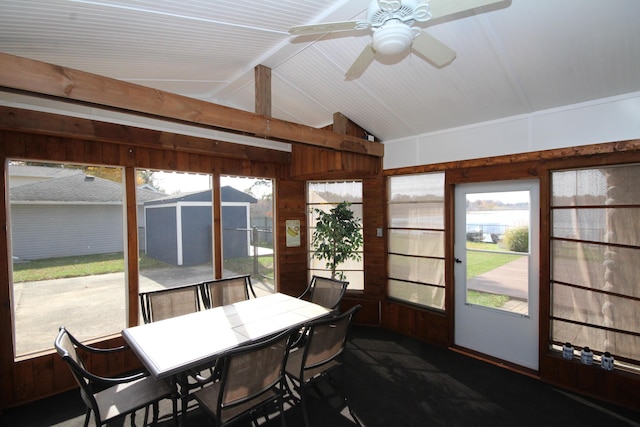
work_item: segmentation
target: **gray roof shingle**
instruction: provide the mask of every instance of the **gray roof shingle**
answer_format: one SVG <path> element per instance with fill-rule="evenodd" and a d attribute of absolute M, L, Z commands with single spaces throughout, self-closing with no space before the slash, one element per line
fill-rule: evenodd
<path fill-rule="evenodd" d="M 71 203 L 75 202 L 88 203 L 121 203 L 123 199 L 124 188 L 121 183 L 82 174 L 76 174 L 71 176 L 50 179 L 9 189 L 11 202 L 19 201 L 30 202 L 64 202 Z M 166 196 L 166 194 L 138 188 L 137 193 L 138 203 L 157 199 Z"/>

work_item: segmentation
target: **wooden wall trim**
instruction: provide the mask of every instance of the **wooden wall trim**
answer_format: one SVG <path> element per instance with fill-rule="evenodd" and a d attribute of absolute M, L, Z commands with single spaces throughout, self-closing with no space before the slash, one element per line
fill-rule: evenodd
<path fill-rule="evenodd" d="M 268 117 L 142 86 L 81 71 L 3 53 L 0 53 L 0 88 L 21 93 L 44 96 L 67 102 L 71 102 L 118 110 L 137 115 L 143 115 L 236 133 L 245 133 L 258 137 L 316 146 L 342 151 L 355 152 L 380 157 L 384 156 L 384 148 L 382 144 L 347 135 L 341 135 L 328 131 Z"/>
<path fill-rule="evenodd" d="M 14 397 L 13 362 L 14 356 L 12 326 L 11 291 L 8 285 L 6 286 L 0 286 L 0 412 L 2 409 L 2 402 L 12 401 Z M 1 155 L 0 170 L 0 188 L 2 191 L 0 206 L 0 223 L 2 226 L 0 229 L 0 242 L 7 242 L 9 238 L 8 221 L 7 215 L 8 209 L 8 199 L 6 165 L 5 157 Z M 4 278 L 9 276 L 10 256 L 7 244 L 0 244 L 0 277 Z M 4 154 L 4 147 L 0 145 L 0 154 Z M 0 280 L 1 284 L 6 280 Z"/>
<path fill-rule="evenodd" d="M 622 153 L 640 150 L 640 139 L 636 140 L 629 140 L 563 148 L 532 152 L 507 155 L 475 159 L 464 160 L 416 166 L 388 169 L 383 171 L 385 176 L 401 175 L 452 170 L 456 170 L 463 174 L 465 169 L 468 169 L 509 164 L 519 165 L 529 162 L 535 163 L 539 162 L 558 161 L 565 161 L 581 157 L 608 154 Z"/>
<path fill-rule="evenodd" d="M 139 325 L 139 307 L 137 303 L 139 291 L 139 268 L 138 251 L 139 249 L 137 215 L 137 207 L 135 197 L 137 185 L 136 180 L 136 171 L 134 167 L 125 167 L 126 199 L 126 248 L 127 258 L 126 256 L 127 269 L 125 272 L 128 285 L 127 290 L 127 305 L 128 309 L 127 318 L 127 326 Z M 131 302 L 136 300 L 136 304 Z"/>

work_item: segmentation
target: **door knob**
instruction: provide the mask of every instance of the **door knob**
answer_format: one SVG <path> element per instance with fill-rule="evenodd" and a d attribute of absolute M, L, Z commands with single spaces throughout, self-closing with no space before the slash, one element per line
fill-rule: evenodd
<path fill-rule="evenodd" d="M 458 263 L 462 263 L 462 262 L 459 258 L 455 258 L 455 262 Z"/>

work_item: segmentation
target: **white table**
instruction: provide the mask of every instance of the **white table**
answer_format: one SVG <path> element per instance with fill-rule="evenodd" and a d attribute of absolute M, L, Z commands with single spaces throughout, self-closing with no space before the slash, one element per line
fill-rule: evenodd
<path fill-rule="evenodd" d="M 225 351 L 284 330 L 301 326 L 308 322 L 328 315 L 332 311 L 321 306 L 284 294 L 277 293 L 270 295 L 245 301 L 138 326 L 128 328 L 121 331 L 124 338 L 154 378 L 168 378 L 175 384 L 177 376 L 193 369 L 213 364 Z M 183 392 L 183 411 L 185 406 L 186 397 Z"/>

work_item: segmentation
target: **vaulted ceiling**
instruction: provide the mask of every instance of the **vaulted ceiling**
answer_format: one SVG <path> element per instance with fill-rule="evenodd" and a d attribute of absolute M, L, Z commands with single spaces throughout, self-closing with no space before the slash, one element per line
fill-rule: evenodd
<path fill-rule="evenodd" d="M 6 53 L 94 73 L 249 111 L 255 108 L 254 68 L 260 64 L 271 69 L 272 117 L 320 128 L 331 123 L 334 112 L 342 113 L 383 141 L 640 91 L 640 0 L 506 0 L 494 5 L 418 24 L 428 33 L 458 53 L 451 63 L 439 69 L 412 53 L 392 61 L 377 57 L 360 78 L 345 81 L 344 74 L 371 39 L 368 31 L 355 31 L 312 36 L 291 37 L 288 30 L 291 26 L 325 22 L 365 19 L 369 0 L 31 0 L 1 0 L 0 5 L 0 51 Z"/>

